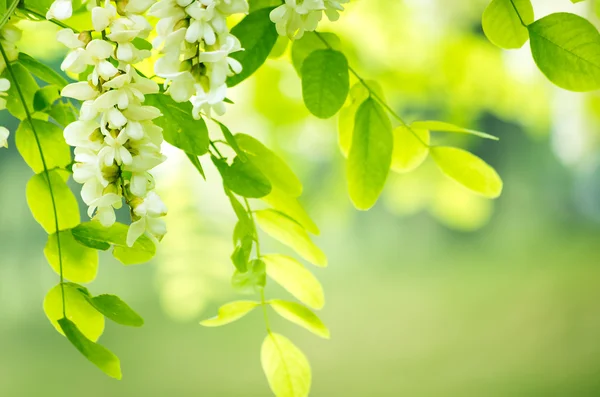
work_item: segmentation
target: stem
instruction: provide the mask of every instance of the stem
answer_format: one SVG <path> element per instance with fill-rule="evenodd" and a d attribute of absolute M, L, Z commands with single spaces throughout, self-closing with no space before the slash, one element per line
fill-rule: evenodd
<path fill-rule="evenodd" d="M 215 141 L 209 141 L 210 143 L 210 145 L 215 151 L 218 155 L 219 158 L 223 158 L 222 154 L 220 152 L 216 146 L 214 142 Z"/>
<path fill-rule="evenodd" d="M 49 172 L 41 144 L 30 112 L 24 96 L 18 83 L 10 62 L 1 43 L 0 44 L 0 52 L 6 64 L 6 68 L 12 79 L 25 112 L 28 121 L 32 129 L 36 143 L 39 152 L 46 177 L 50 194 L 54 216 L 59 262 L 59 270 L 61 290 L 62 300 L 62 307 L 63 317 L 66 318 L 66 306 L 64 288 L 63 266 L 62 259 L 62 253 L 60 241 L 59 224 L 56 204 Z"/>
<path fill-rule="evenodd" d="M 20 0 L 13 0 L 12 4 L 11 5 L 7 7 L 6 12 L 5 10 L 6 13 L 2 18 L 0 21 L 0 28 L 4 26 L 8 21 L 17 7 L 20 2 Z"/>
<path fill-rule="evenodd" d="M 22 10 L 39 18 L 44 21 L 48 21 L 57 25 L 63 28 L 67 28 L 73 30 L 74 33 L 79 33 L 79 31 L 67 25 L 60 21 L 53 19 L 51 19 L 47 20 L 45 16 L 41 14 L 34 10 L 30 9 L 25 6 L 21 6 L 23 7 L 18 7 Z"/>
<path fill-rule="evenodd" d="M 374 91 L 362 77 L 356 71 L 352 66 L 348 65 L 348 70 L 357 78 L 361 85 L 363 85 L 368 92 L 370 97 L 374 98 L 381 106 L 396 119 L 400 122 L 401 125 L 409 130 L 420 143 L 426 147 L 431 147 L 426 143 L 424 142 L 404 120 L 401 116 L 388 105 L 385 100 L 380 97 L 378 93 Z M 327 48 L 331 50 L 335 50 L 326 39 L 318 32 L 316 31 L 314 32 Z"/>
<path fill-rule="evenodd" d="M 518 17 L 522 26 L 526 28 L 528 27 L 528 25 L 524 23 L 524 22 L 520 13 L 518 9 L 514 3 L 514 0 L 510 0 L 510 2 Z"/>

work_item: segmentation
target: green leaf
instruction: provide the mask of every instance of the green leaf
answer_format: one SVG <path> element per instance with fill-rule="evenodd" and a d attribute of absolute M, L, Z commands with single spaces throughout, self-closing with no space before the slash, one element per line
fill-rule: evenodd
<path fill-rule="evenodd" d="M 320 118 L 326 119 L 332 117 L 341 109 L 345 102 L 349 92 L 349 80 L 348 63 L 345 56 L 340 52 L 327 49 L 312 52 L 305 60 L 302 67 L 302 90 L 305 105 L 312 114 Z"/>
<path fill-rule="evenodd" d="M 101 250 L 107 250 L 114 244 L 113 256 L 126 265 L 132 265 L 146 262 L 153 258 L 156 252 L 156 246 L 148 237 L 143 235 L 134 243 L 133 247 L 128 247 L 126 242 L 128 226 L 120 223 L 116 223 L 110 227 L 106 228 L 96 221 L 91 221 L 80 224 L 72 230 L 72 234 L 77 241 L 86 246 Z"/>
<path fill-rule="evenodd" d="M 57 102 L 52 105 L 50 110 L 49 115 L 59 124 L 64 127 L 73 122 L 76 121 L 76 118 L 73 107 L 70 103 Z"/>
<path fill-rule="evenodd" d="M 302 67 L 305 60 L 311 53 L 317 50 L 328 49 L 324 42 L 319 38 L 315 32 L 305 32 L 301 39 L 295 40 L 292 46 L 291 56 L 293 65 L 298 74 L 302 75 Z M 338 36 L 332 33 L 326 32 L 320 32 L 319 35 L 329 43 L 334 50 L 341 50 L 341 42 Z"/>
<path fill-rule="evenodd" d="M 261 362 L 263 369 L 272 391 L 278 397 L 307 397 L 310 391 L 312 378 L 310 365 L 305 355 L 287 338 L 279 334 L 271 332 L 267 336 L 264 341 L 261 350 Z"/>
<path fill-rule="evenodd" d="M 309 309 L 299 303 L 291 302 L 276 299 L 268 302 L 274 310 L 281 316 L 291 322 L 303 327 L 316 335 L 326 339 L 330 339 L 330 333 L 328 329 L 319 318 L 318 316 Z"/>
<path fill-rule="evenodd" d="M 192 164 L 198 171 L 204 180 L 206 180 L 205 172 L 204 171 L 202 165 L 199 160 L 197 156 L 189 153 L 185 153 L 188 158 Z"/>
<path fill-rule="evenodd" d="M 230 57 L 238 61 L 242 64 L 242 71 L 238 74 L 231 76 L 227 79 L 227 85 L 231 87 L 236 85 L 252 75 L 266 60 L 277 40 L 278 36 L 275 26 L 271 21 L 269 17 L 272 8 L 264 8 L 253 12 L 246 16 L 242 21 L 232 28 L 231 34 L 238 38 L 244 51 L 240 51 L 230 54 Z"/>
<path fill-rule="evenodd" d="M 272 8 L 281 5 L 283 2 L 283 0 L 250 0 L 248 1 L 249 5 L 249 12 L 252 13 L 260 9 L 267 8 Z"/>
<path fill-rule="evenodd" d="M 568 13 L 556 13 L 547 16 L 529 25 L 530 40 L 532 55 L 537 65 L 550 81 L 562 88 L 578 92 L 591 91 L 600 88 L 600 32 L 586 19 L 577 15 Z"/>
<path fill-rule="evenodd" d="M 231 256 L 231 259 L 234 265 L 239 272 L 246 272 L 253 245 L 253 238 L 251 235 L 243 236 L 236 246 L 234 251 Z"/>
<path fill-rule="evenodd" d="M 60 259 L 62 256 L 62 270 L 65 278 L 72 281 L 82 283 L 88 283 L 92 281 L 96 278 L 98 267 L 98 254 L 96 250 L 86 247 L 75 240 L 70 230 L 65 230 L 58 233 L 58 240 L 56 233 L 49 235 L 47 243 L 44 250 L 44 253 L 49 264 L 56 273 L 60 275 Z M 60 241 L 60 258 L 57 241 Z"/>
<path fill-rule="evenodd" d="M 267 275 L 303 303 L 312 308 L 318 310 L 322 309 L 325 303 L 325 300 L 322 286 L 312 273 L 308 270 L 298 261 L 288 256 L 275 254 L 262 256 L 262 258 L 266 265 L 266 269 Z"/>
<path fill-rule="evenodd" d="M 302 257 L 311 263 L 318 266 L 323 267 L 327 266 L 327 259 L 325 255 L 312 241 L 305 230 L 296 222 L 278 211 L 270 210 L 261 210 L 255 212 L 255 216 L 258 223 L 262 230 L 275 239 L 288 246 L 298 253 Z"/>
<path fill-rule="evenodd" d="M 146 50 L 151 51 L 153 48 L 152 44 L 146 40 L 139 37 L 135 37 L 132 41 L 132 43 L 137 49 L 142 50 Z"/>
<path fill-rule="evenodd" d="M 260 304 L 259 302 L 249 301 L 236 301 L 224 305 L 219 308 L 217 316 L 200 322 L 201 325 L 209 327 L 215 327 L 225 325 L 233 322 L 245 316 Z"/>
<path fill-rule="evenodd" d="M 403 173 L 412 171 L 421 165 L 425 160 L 429 153 L 430 134 L 428 130 L 414 127 L 400 126 L 393 130 L 394 139 L 391 169 L 396 172 Z"/>
<path fill-rule="evenodd" d="M 38 61 L 32 57 L 24 53 L 19 53 L 18 58 L 19 63 L 25 67 L 28 71 L 40 79 L 48 83 L 57 87 L 62 90 L 68 83 L 66 79 L 54 70 L 46 65 Z"/>
<path fill-rule="evenodd" d="M 356 208 L 362 210 L 368 210 L 376 203 L 383 189 L 391 166 L 393 147 L 393 138 L 391 122 L 382 107 L 374 99 L 370 98 L 363 102 L 356 113 L 355 126 L 352 139 L 352 145 L 350 150 L 346 169 L 350 196 Z"/>
<path fill-rule="evenodd" d="M 171 97 L 163 94 L 151 94 L 145 96 L 145 104 L 158 108 L 161 112 L 162 116 L 154 120 L 155 124 L 163 128 L 163 135 L 165 140 L 172 145 L 192 155 L 201 156 L 208 152 L 209 142 L 208 130 L 206 124 L 203 119 L 195 120 L 192 116 L 192 106 L 190 102 L 178 103 L 174 101 Z"/>
<path fill-rule="evenodd" d="M 281 212 L 294 220 L 309 232 L 316 235 L 320 234 L 320 231 L 318 227 L 295 197 L 292 197 L 284 193 L 278 189 L 273 189 L 270 194 L 262 198 L 262 200 L 276 210 Z"/>
<path fill-rule="evenodd" d="M 266 283 L 266 267 L 265 262 L 260 259 L 255 259 L 249 263 L 248 268 L 246 272 L 236 271 L 232 278 L 232 286 L 240 292 L 249 293 L 257 292 L 265 287 Z"/>
<path fill-rule="evenodd" d="M 493 0 L 486 9 L 483 15 L 482 24 L 484 32 L 490 41 L 497 46 L 506 49 L 515 49 L 520 48 L 525 44 L 529 37 L 528 31 L 524 24 L 529 26 L 534 20 L 534 11 L 530 0 Z"/>
<path fill-rule="evenodd" d="M 349 94 L 349 101 L 348 105 L 341 109 L 338 116 L 338 132 L 339 144 L 342 154 L 347 158 L 352 142 L 353 131 L 355 125 L 356 113 L 362 103 L 370 96 L 369 91 L 363 84 L 359 82 L 352 87 Z M 383 90 L 376 81 L 366 81 L 365 83 L 376 93 L 383 99 L 384 97 Z"/>
<path fill-rule="evenodd" d="M 223 124 L 215 120 L 215 121 L 219 126 L 226 141 L 231 147 L 235 152 L 240 159 L 245 162 L 246 160 L 246 156 L 245 152 L 241 150 L 236 139 L 229 129 Z"/>
<path fill-rule="evenodd" d="M 461 149 L 450 147 L 433 147 L 431 150 L 431 155 L 441 170 L 449 177 L 465 187 L 477 193 L 489 198 L 497 198 L 502 193 L 503 184 L 501 179 L 495 170 L 480 158 L 468 152 Z"/>
<path fill-rule="evenodd" d="M 89 299 L 89 302 L 101 313 L 106 317 L 119 324 L 127 326 L 140 327 L 144 324 L 144 320 L 130 307 L 117 296 L 106 294 L 101 295 Z"/>
<path fill-rule="evenodd" d="M 235 157 L 233 162 L 230 167 L 223 161 L 213 158 L 213 161 L 221 174 L 225 186 L 233 192 L 243 197 L 252 198 L 260 198 L 269 194 L 272 188 L 271 184 L 265 175 L 252 163 L 247 161 L 243 162 L 239 157 Z"/>
<path fill-rule="evenodd" d="M 235 135 L 235 139 L 241 149 L 252 162 L 269 180 L 273 186 L 294 197 L 301 195 L 303 189 L 300 181 L 293 171 L 282 159 L 256 139 L 246 134 L 239 133 Z"/>
<path fill-rule="evenodd" d="M 64 283 L 65 308 L 68 319 L 76 324 L 82 333 L 89 339 L 96 342 L 103 332 L 105 321 L 104 316 L 95 309 L 88 301 L 84 293 L 81 292 L 76 284 Z M 43 305 L 45 314 L 59 333 L 64 334 L 59 324 L 59 320 L 63 318 L 62 291 L 60 284 L 52 288 L 45 297 Z"/>
<path fill-rule="evenodd" d="M 37 142 L 36 133 L 43 153 L 45 162 L 48 169 L 59 168 L 64 168 L 71 163 L 71 155 L 70 150 L 63 137 L 63 131 L 57 126 L 46 121 L 33 119 L 33 129 L 32 124 L 27 120 L 22 121 L 17 129 L 15 138 L 17 149 L 27 164 L 37 173 L 44 171 L 44 167 Z"/>
<path fill-rule="evenodd" d="M 254 227 L 251 219 L 248 213 L 244 207 L 231 191 L 225 187 L 224 188 L 225 192 L 229 199 L 232 207 L 238 219 L 238 222 L 234 231 L 234 244 L 240 241 L 247 236 L 253 239 L 255 235 L 254 232 Z"/>
<path fill-rule="evenodd" d="M 24 66 L 19 63 L 12 63 L 11 67 L 14 74 L 15 78 L 5 69 L 3 76 L 10 81 L 10 87 L 7 92 L 8 96 L 6 98 L 7 101 L 6 108 L 13 116 L 21 120 L 26 120 L 26 113 L 22 103 L 21 98 L 16 87 L 19 87 L 24 97 L 28 110 L 33 111 L 33 100 L 35 92 L 40 88 L 33 77 Z"/>
<path fill-rule="evenodd" d="M 70 342 L 90 361 L 108 375 L 116 379 L 121 379 L 122 377 L 119 359 L 114 354 L 104 347 L 89 340 L 78 328 L 73 322 L 65 318 L 61 318 L 58 322 L 62 330 Z"/>
<path fill-rule="evenodd" d="M 477 136 L 483 138 L 493 140 L 499 140 L 498 138 L 492 135 L 482 132 L 464 128 L 449 123 L 438 121 L 416 121 L 411 124 L 411 128 L 421 129 L 425 129 L 431 131 L 448 132 L 455 133 L 459 133 Z"/>
<path fill-rule="evenodd" d="M 36 112 L 48 110 L 56 100 L 60 99 L 60 95 L 58 87 L 53 85 L 48 85 L 41 88 L 35 93 L 34 98 L 33 105 Z"/>
<path fill-rule="evenodd" d="M 57 230 L 55 222 L 55 216 L 53 203 L 46 174 L 42 173 L 33 176 L 26 185 L 26 199 L 33 216 L 36 220 L 44 229 L 49 234 L 55 233 Z M 50 184 L 54 198 L 58 220 L 58 230 L 63 230 L 70 229 L 76 226 L 80 223 L 80 218 L 77 200 L 66 184 L 65 180 L 57 170 L 53 170 L 48 173 Z"/>

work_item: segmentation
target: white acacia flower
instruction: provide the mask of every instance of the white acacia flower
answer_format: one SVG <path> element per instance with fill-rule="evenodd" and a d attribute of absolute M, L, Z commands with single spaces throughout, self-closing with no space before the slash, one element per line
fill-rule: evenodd
<path fill-rule="evenodd" d="M 116 221 L 116 216 L 113 209 L 119 209 L 122 205 L 122 197 L 114 193 L 108 193 L 95 200 L 89 205 L 88 212 L 88 216 L 98 219 L 103 226 L 108 227 L 112 226 Z M 94 217 L 94 212 L 96 213 Z"/>
<path fill-rule="evenodd" d="M 313 31 L 317 28 L 318 24 L 322 18 L 322 12 L 327 9 L 323 0 L 286 0 L 284 4 L 274 9 L 270 14 L 271 21 L 275 23 L 279 35 L 287 36 L 291 39 L 298 39 L 302 37 L 305 31 Z"/>
<path fill-rule="evenodd" d="M 61 96 L 76 99 L 81 101 L 85 101 L 95 99 L 99 93 L 96 88 L 90 85 L 89 82 L 82 82 L 72 83 L 64 87 L 61 92 Z"/>
<path fill-rule="evenodd" d="M 340 16 L 340 12 L 344 11 L 344 7 L 341 5 L 349 2 L 349 0 L 325 0 L 325 6 L 326 8 L 325 13 L 330 21 L 337 21 Z"/>
<path fill-rule="evenodd" d="M 8 129 L 2 126 L 0 126 L 0 147 L 4 147 L 7 148 L 8 146 L 7 140 L 9 136 L 10 133 Z"/>
<path fill-rule="evenodd" d="M 64 134 L 65 140 L 68 145 L 81 148 L 85 148 L 94 150 L 98 150 L 102 147 L 103 141 L 100 131 L 100 125 L 94 120 L 85 121 L 79 120 L 69 124 L 65 127 Z M 96 130 L 99 135 L 97 138 L 93 138 L 92 135 Z"/>
<path fill-rule="evenodd" d="M 127 142 L 128 137 L 126 134 L 120 133 L 114 138 L 111 133 L 105 136 L 105 144 L 98 153 L 98 158 L 101 164 L 107 166 L 111 166 L 114 162 L 118 165 L 124 164 L 126 165 L 132 163 L 132 156 L 126 147 L 122 146 Z"/>
<path fill-rule="evenodd" d="M 138 219 L 133 222 L 128 230 L 127 241 L 128 246 L 132 246 L 139 237 L 145 234 L 155 242 L 159 242 L 166 233 L 166 225 L 162 217 L 167 214 L 167 208 L 156 193 L 151 191 L 147 195 L 141 202 L 135 206 L 133 210 L 134 214 Z"/>
<path fill-rule="evenodd" d="M 205 92 L 201 86 L 196 93 L 191 99 L 191 102 L 193 106 L 192 114 L 195 119 L 199 119 L 202 112 L 210 117 L 213 110 L 219 116 L 224 115 L 226 110 L 224 101 L 226 96 L 227 86 L 225 84 L 215 89 L 211 88 L 210 92 Z"/>
<path fill-rule="evenodd" d="M 51 5 L 46 15 L 46 19 L 51 20 L 49 19 L 64 20 L 70 18 L 72 15 L 72 0 L 55 0 Z"/>
<path fill-rule="evenodd" d="M 111 4 L 109 0 L 106 1 L 103 7 L 96 6 L 92 10 L 92 24 L 95 31 L 100 32 L 106 29 L 117 16 L 117 11 L 115 7 Z"/>
<path fill-rule="evenodd" d="M 113 46 L 108 42 L 98 39 L 90 41 L 86 47 L 86 53 L 89 58 L 88 64 L 93 65 L 94 69 L 90 76 L 91 76 L 91 80 L 94 85 L 98 85 L 99 79 L 108 80 L 118 73 L 118 69 L 107 60 L 113 54 Z"/>
<path fill-rule="evenodd" d="M 109 81 L 103 84 L 103 88 L 108 90 L 94 101 L 94 107 L 97 109 L 108 109 L 116 106 L 120 109 L 125 109 L 132 103 L 136 101 L 139 103 L 143 102 L 145 94 L 159 93 L 159 88 L 157 83 L 149 79 L 140 77 L 133 69 L 128 68 L 128 72 L 115 77 Z"/>

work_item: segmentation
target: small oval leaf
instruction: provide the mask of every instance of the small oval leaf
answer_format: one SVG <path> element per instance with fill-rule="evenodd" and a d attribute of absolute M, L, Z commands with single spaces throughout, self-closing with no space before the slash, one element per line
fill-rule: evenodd
<path fill-rule="evenodd" d="M 263 369 L 272 391 L 278 397 L 307 397 L 310 391 L 312 378 L 310 365 L 305 355 L 287 338 L 279 334 L 271 332 L 267 336 L 264 341 L 261 350 L 261 362 Z"/>
<path fill-rule="evenodd" d="M 394 144 L 391 167 L 393 171 L 400 173 L 404 173 L 412 171 L 421 165 L 425 160 L 429 153 L 430 134 L 428 130 L 419 128 L 403 126 L 398 126 L 394 131 Z"/>
<path fill-rule="evenodd" d="M 305 328 L 316 335 L 326 339 L 330 339 L 330 333 L 328 329 L 319 318 L 319 317 L 306 307 L 298 303 L 274 299 L 268 302 L 274 310 L 281 316 L 291 322 Z"/>
<path fill-rule="evenodd" d="M 212 318 L 200 322 L 201 325 L 209 327 L 217 327 L 231 323 L 245 316 L 260 304 L 259 302 L 249 301 L 235 301 L 221 306 L 218 310 L 218 315 Z"/>
<path fill-rule="evenodd" d="M 506 49 L 514 49 L 521 48 L 526 42 L 529 37 L 527 28 L 523 25 L 531 24 L 534 20 L 534 11 L 530 0 L 493 0 L 486 9 L 483 15 L 482 24 L 484 32 L 490 41 L 498 47 Z"/>
<path fill-rule="evenodd" d="M 62 257 L 62 271 L 65 278 L 74 282 L 81 283 L 88 283 L 94 280 L 97 274 L 98 266 L 98 254 L 96 250 L 85 246 L 79 243 L 73 236 L 70 229 L 60 232 L 49 235 L 47 243 L 44 249 L 44 253 L 49 264 L 56 273 L 60 274 L 61 265 L 60 260 Z M 58 242 L 60 242 L 60 256 L 59 258 Z"/>

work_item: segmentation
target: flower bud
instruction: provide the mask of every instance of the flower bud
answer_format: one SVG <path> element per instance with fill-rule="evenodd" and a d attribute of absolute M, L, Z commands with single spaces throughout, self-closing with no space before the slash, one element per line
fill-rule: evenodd
<path fill-rule="evenodd" d="M 90 31 L 83 31 L 78 35 L 78 39 L 85 44 L 83 45 L 86 46 L 92 39 L 92 35 Z"/>

